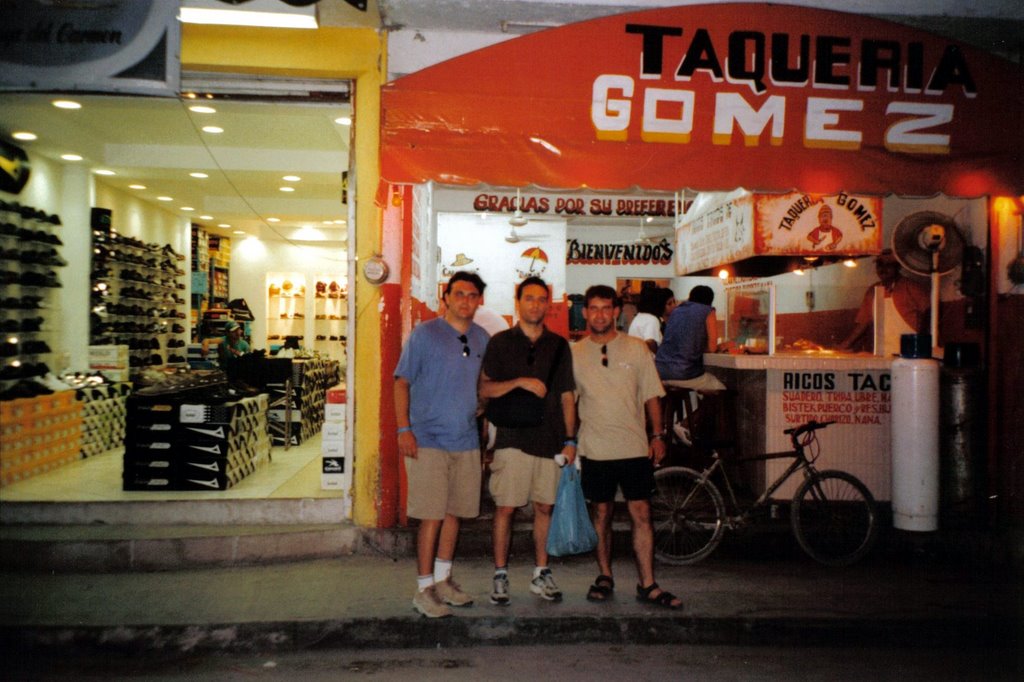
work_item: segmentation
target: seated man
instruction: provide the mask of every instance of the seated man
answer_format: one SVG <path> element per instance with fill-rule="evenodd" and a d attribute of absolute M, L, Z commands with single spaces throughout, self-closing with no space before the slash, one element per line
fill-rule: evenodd
<path fill-rule="evenodd" d="M 250 346 L 242 336 L 242 327 L 236 321 L 230 321 L 224 325 L 225 336 L 220 341 L 217 347 L 219 365 L 223 368 L 234 359 L 250 351 Z M 209 351 L 209 344 L 212 339 L 208 338 L 203 341 L 201 354 L 205 360 Z"/>
<path fill-rule="evenodd" d="M 666 323 L 663 340 L 655 355 L 655 363 L 660 377 L 666 387 L 686 388 L 704 394 L 716 394 L 726 389 L 725 385 L 716 377 L 705 370 L 703 356 L 704 352 L 714 352 L 717 347 L 717 321 L 715 309 L 711 305 L 715 293 L 709 286 L 698 285 L 691 290 L 688 301 L 679 305 L 671 312 Z M 683 415 L 670 404 L 665 411 L 669 427 L 685 444 L 690 445 L 692 441 L 689 427 L 682 423 Z M 700 425 L 692 425 L 702 433 L 711 428 L 714 423 L 715 415 L 709 414 L 699 419 Z M 696 404 L 690 406 L 690 414 L 699 414 Z"/>

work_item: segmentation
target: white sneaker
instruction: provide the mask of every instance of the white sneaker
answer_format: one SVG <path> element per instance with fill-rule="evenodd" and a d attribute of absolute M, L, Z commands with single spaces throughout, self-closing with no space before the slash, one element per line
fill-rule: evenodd
<path fill-rule="evenodd" d="M 490 603 L 504 606 L 510 604 L 509 583 L 508 577 L 506 573 L 496 573 L 493 579 L 493 589 L 490 598 Z"/>
<path fill-rule="evenodd" d="M 554 601 L 560 601 L 562 598 L 562 593 L 555 582 L 550 569 L 543 569 L 540 574 L 531 581 L 530 588 L 531 592 L 540 596 L 545 600 Z"/>
<path fill-rule="evenodd" d="M 438 618 L 452 616 L 453 614 L 450 608 L 441 601 L 436 592 L 436 585 L 432 585 L 426 589 L 415 593 L 412 602 L 415 609 L 424 616 L 430 618 Z"/>
<path fill-rule="evenodd" d="M 473 601 L 473 597 L 461 590 L 459 586 L 449 578 L 434 585 L 437 596 L 443 603 L 457 607 L 463 607 L 472 605 Z"/>

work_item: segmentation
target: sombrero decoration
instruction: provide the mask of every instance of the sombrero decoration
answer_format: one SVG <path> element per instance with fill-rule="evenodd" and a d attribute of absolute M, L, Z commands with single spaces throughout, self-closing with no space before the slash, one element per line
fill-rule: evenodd
<path fill-rule="evenodd" d="M 467 265 L 473 262 L 473 259 L 467 257 L 464 253 L 461 252 L 457 254 L 455 259 L 451 264 L 452 267 L 459 267 Z"/>

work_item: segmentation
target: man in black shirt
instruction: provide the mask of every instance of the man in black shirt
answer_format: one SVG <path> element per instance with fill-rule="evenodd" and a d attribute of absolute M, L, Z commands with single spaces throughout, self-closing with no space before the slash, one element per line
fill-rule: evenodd
<path fill-rule="evenodd" d="M 543 399 L 543 418 L 540 423 L 513 427 L 498 424 L 494 460 L 491 466 L 490 490 L 496 505 L 493 534 L 495 567 L 494 588 L 490 599 L 493 604 L 507 605 L 510 599 L 507 566 L 512 521 L 515 509 L 533 501 L 533 531 L 536 565 L 530 587 L 530 591 L 549 601 L 559 601 L 562 595 L 548 566 L 546 543 L 560 473 L 554 457 L 563 454 L 568 465 L 573 465 L 576 451 L 575 430 L 576 417 L 571 353 L 566 339 L 546 329 L 544 321 L 550 302 L 550 292 L 545 282 L 537 277 L 528 277 L 516 289 L 518 320 L 517 326 L 491 337 L 484 359 L 480 381 L 480 396 L 486 399 L 495 399 L 519 389 Z"/>

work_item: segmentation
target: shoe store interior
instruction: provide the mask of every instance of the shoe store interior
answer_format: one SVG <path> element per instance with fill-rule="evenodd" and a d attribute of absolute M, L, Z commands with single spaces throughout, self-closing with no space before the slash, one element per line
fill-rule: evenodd
<path fill-rule="evenodd" d="M 0 124 L 4 176 L 0 191 L 0 467 L 0 501 L 96 501 L 340 497 L 351 495 L 351 458 L 347 458 L 346 357 L 349 333 L 348 188 L 352 120 L 349 82 L 238 81 L 212 80 L 183 84 L 181 99 L 76 94 L 3 94 Z"/>

